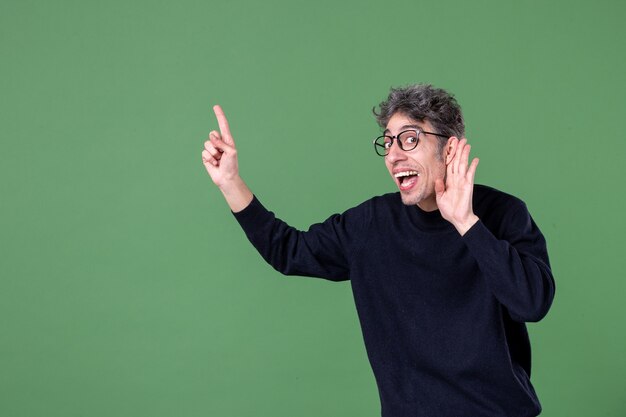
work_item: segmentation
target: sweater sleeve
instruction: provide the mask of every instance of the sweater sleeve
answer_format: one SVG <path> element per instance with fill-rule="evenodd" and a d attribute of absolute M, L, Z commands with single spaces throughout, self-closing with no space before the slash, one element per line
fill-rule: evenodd
<path fill-rule="evenodd" d="M 493 293 L 500 303 L 505 306 L 514 320 L 521 322 L 533 322 L 541 320 L 547 313 L 553 301 L 555 290 L 555 285 L 549 262 L 545 239 L 528 212 L 525 205 L 521 202 L 506 212 L 499 229 L 497 238 L 480 220 L 465 234 L 463 238 Z"/>
<path fill-rule="evenodd" d="M 249 240 L 267 262 L 278 271 L 286 275 L 297 275 L 323 278 L 335 281 L 349 280 L 349 259 L 356 233 L 360 219 L 358 215 L 351 214 L 352 209 L 342 215 L 335 214 L 322 223 L 318 223 L 311 226 L 308 231 L 302 231 L 295 229 L 276 217 L 273 213 L 267 210 L 255 196 L 250 204 L 243 210 L 237 213 L 233 213 Z"/>

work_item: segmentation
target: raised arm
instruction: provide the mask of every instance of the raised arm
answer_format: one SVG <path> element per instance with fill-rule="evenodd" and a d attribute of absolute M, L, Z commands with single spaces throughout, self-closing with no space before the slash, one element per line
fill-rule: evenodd
<path fill-rule="evenodd" d="M 251 242 L 269 264 L 284 274 L 313 276 L 337 281 L 349 279 L 348 257 L 359 240 L 354 230 L 363 230 L 363 210 L 352 209 L 347 215 L 333 215 L 327 221 L 314 225 L 306 232 L 295 229 L 274 216 L 256 199 L 239 174 L 237 151 L 227 120 L 221 107 L 216 105 L 214 110 L 221 132 L 211 131 L 202 151 L 203 163 L 212 180 L 224 196 L 229 206 Z"/>
<path fill-rule="evenodd" d="M 231 133 L 227 119 L 222 109 L 219 105 L 215 105 L 213 109 L 219 125 L 220 131 L 210 131 L 209 138 L 204 144 L 204 149 L 202 152 L 202 159 L 205 167 L 212 180 L 220 190 L 224 196 L 231 210 L 236 213 L 241 211 L 249 205 L 253 198 L 253 194 L 239 175 L 237 152 L 234 140 Z"/>

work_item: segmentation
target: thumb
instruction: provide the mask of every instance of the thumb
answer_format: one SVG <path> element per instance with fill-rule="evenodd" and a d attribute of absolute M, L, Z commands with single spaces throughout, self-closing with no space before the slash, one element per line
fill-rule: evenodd
<path fill-rule="evenodd" d="M 442 196 L 445 191 L 445 187 L 444 184 L 443 179 L 439 178 L 435 180 L 435 188 L 436 198 L 438 199 Z"/>

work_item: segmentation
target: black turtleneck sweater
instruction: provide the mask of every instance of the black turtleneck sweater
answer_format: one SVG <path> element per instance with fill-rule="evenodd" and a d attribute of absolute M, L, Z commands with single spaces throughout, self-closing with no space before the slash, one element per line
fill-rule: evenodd
<path fill-rule="evenodd" d="M 531 352 L 525 322 L 540 320 L 547 312 L 553 300 L 555 288 L 544 238 L 521 200 L 486 186 L 475 185 L 473 208 L 480 220 L 463 236 L 437 212 L 424 212 L 416 206 L 404 206 L 398 193 L 376 197 L 301 232 L 292 228 L 267 211 L 255 197 L 251 204 L 235 216 L 250 240 L 267 262 L 283 274 L 319 277 L 337 281 L 350 279 L 367 352 L 379 389 L 383 417 L 417 416 L 434 417 L 537 416 L 541 407 L 530 380 Z"/>

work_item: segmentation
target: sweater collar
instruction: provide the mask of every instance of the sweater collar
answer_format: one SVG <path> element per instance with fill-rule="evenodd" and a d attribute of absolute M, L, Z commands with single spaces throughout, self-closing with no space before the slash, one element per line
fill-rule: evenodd
<path fill-rule="evenodd" d="M 412 223 L 421 230 L 426 231 L 444 231 L 454 229 L 453 225 L 442 217 L 440 211 L 436 210 L 428 212 L 423 210 L 416 205 L 406 206 L 399 200 Z M 400 198 L 399 193 L 398 196 Z"/>

